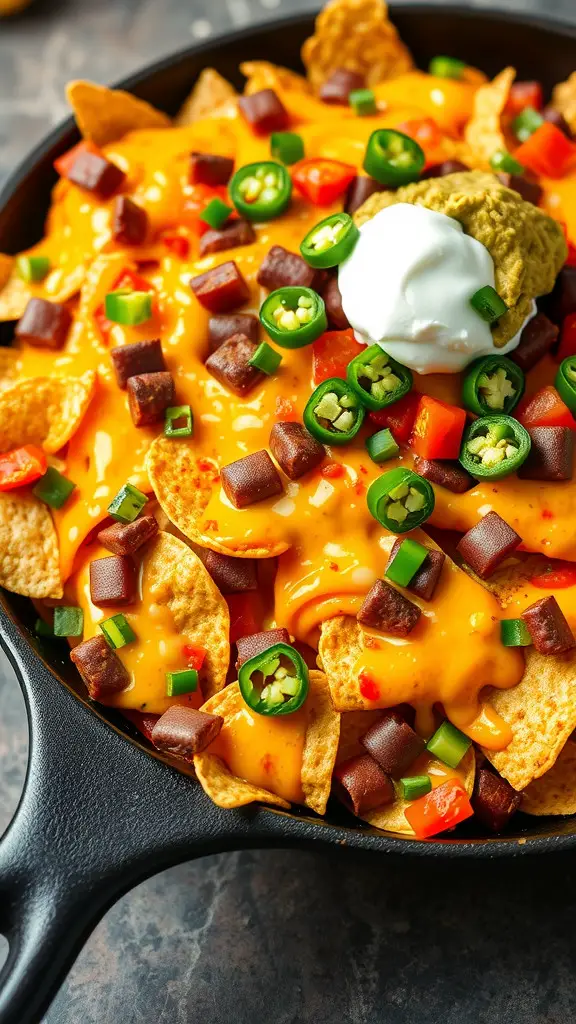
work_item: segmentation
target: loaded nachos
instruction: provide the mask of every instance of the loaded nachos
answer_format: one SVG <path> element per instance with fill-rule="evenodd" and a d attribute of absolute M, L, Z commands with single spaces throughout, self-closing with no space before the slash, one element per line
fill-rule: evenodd
<path fill-rule="evenodd" d="M 437 56 L 426 72 L 415 69 L 380 0 L 332 0 L 301 51 L 307 76 L 263 62 L 245 62 L 243 94 L 208 67 L 174 121 L 134 96 L 81 81 L 67 90 L 83 140 L 60 158 L 44 239 L 25 253 L 0 256 L 0 319 L 15 323 L 13 345 L 0 349 L 0 585 L 36 602 L 36 635 L 47 645 L 64 637 L 91 699 L 121 710 L 172 763 L 192 764 L 202 788 L 221 807 L 232 808 L 257 801 L 286 808 L 299 803 L 323 815 L 330 795 L 375 828 L 421 838 L 444 834 L 473 816 L 488 830 L 502 831 L 518 809 L 533 815 L 575 813 L 576 547 L 574 536 L 573 440 L 576 429 L 576 160 L 576 77 L 558 85 L 546 106 L 538 81 L 518 82 L 511 67 L 492 80 L 453 56 Z"/>

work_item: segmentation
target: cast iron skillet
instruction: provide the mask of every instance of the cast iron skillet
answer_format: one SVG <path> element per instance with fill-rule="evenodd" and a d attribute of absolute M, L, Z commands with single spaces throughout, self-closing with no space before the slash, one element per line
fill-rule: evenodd
<path fill-rule="evenodd" d="M 393 854 L 412 854 L 424 857 L 489 857 L 576 847 L 576 820 L 522 818 L 511 833 L 494 839 L 462 830 L 460 838 L 421 842 L 376 833 L 360 826 L 339 807 L 330 808 L 325 821 L 308 814 L 255 807 L 226 813 L 210 803 L 198 785 L 154 755 L 120 715 L 88 702 L 64 648 L 42 647 L 30 631 L 35 616 L 28 601 L 5 593 L 0 596 L 1 641 L 16 671 L 26 700 L 30 729 L 30 756 L 24 793 L 14 819 L 0 845 L 0 929 L 9 939 L 10 953 L 0 977 L 0 1024 L 34 1024 L 40 1019 L 90 931 L 113 902 L 145 877 L 183 860 L 230 849 L 269 846 L 347 846 Z M 394 20 L 421 68 L 437 53 L 455 54 L 493 74 L 509 63 L 516 65 L 520 78 L 540 78 L 547 89 L 576 69 L 576 30 L 509 16 L 426 6 L 394 11 Z M 300 43 L 312 30 L 312 18 L 300 16 L 197 46 L 163 61 L 123 83 L 125 87 L 170 113 L 175 113 L 203 66 L 212 64 L 240 87 L 239 61 L 273 56 L 278 63 L 298 68 Z M 53 181 L 52 160 L 78 140 L 70 120 L 38 147 L 12 178 L 0 198 L 0 251 L 16 252 L 39 239 Z M 4 324 L 0 341 L 9 342 L 12 329 Z"/>

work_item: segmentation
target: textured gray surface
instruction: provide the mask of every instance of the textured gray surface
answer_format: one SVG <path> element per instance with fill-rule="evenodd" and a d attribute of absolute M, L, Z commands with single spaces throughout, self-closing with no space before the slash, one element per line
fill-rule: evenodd
<path fill-rule="evenodd" d="M 394 866 L 380 860 L 275 851 L 223 855 L 172 869 L 141 885 L 113 908 L 92 935 L 46 1019 L 49 1024 L 177 1024 L 234 1022 L 246 1024 L 562 1024 L 576 1018 L 574 903 L 576 887 L 570 860 L 507 864 L 427 865 L 411 862 Z M 0 183 L 26 151 L 66 113 L 62 89 L 67 78 L 84 75 L 108 82 L 195 39 L 291 11 L 315 6 L 305 0 L 108 0 L 38 0 L 29 14 L 0 24 Z M 25 771 L 27 739 L 23 702 L 10 669 L 0 655 L 0 833 L 8 823 L 17 803 Z M 576 0 L 502 0 L 501 7 L 576 18 Z"/>

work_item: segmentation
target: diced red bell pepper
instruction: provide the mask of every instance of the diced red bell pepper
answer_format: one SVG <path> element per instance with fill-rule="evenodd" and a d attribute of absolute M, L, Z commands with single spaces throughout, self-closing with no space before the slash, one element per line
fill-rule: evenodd
<path fill-rule="evenodd" d="M 560 341 L 556 356 L 557 361 L 560 362 L 566 358 L 576 354 L 576 313 L 571 313 L 566 316 L 562 322 L 560 334 Z"/>
<path fill-rule="evenodd" d="M 543 388 L 530 398 L 524 399 L 517 408 L 515 416 L 526 429 L 541 426 L 564 426 L 576 430 L 576 423 L 570 411 L 560 397 L 559 393 L 552 385 Z"/>
<path fill-rule="evenodd" d="M 165 232 L 161 238 L 162 243 L 168 251 L 182 259 L 186 259 L 190 251 L 190 240 L 185 236 L 176 232 Z"/>
<path fill-rule="evenodd" d="M 563 177 L 576 157 L 576 145 L 568 139 L 558 127 L 549 122 L 544 122 L 514 153 L 514 158 L 520 162 L 524 167 L 535 173 L 546 177 L 557 178 Z"/>
<path fill-rule="evenodd" d="M 381 696 L 380 689 L 374 679 L 366 672 L 362 671 L 359 676 L 359 687 L 361 695 L 367 700 L 374 701 L 378 700 Z"/>
<path fill-rule="evenodd" d="M 67 177 L 77 157 L 82 153 L 94 153 L 99 155 L 100 151 L 96 145 L 88 140 L 83 140 L 55 160 L 53 166 L 60 177 Z"/>
<path fill-rule="evenodd" d="M 514 118 L 526 108 L 532 108 L 538 111 L 542 109 L 543 103 L 543 93 L 541 84 L 537 81 L 519 81 L 512 84 L 506 108 L 506 112 L 510 117 Z"/>
<path fill-rule="evenodd" d="M 356 168 L 351 165 L 335 160 L 319 158 L 321 159 L 306 159 L 292 166 L 292 177 L 294 184 L 303 196 L 315 205 L 329 205 L 345 193 L 348 186 L 356 175 Z"/>
<path fill-rule="evenodd" d="M 320 471 L 322 477 L 326 479 L 337 479 L 342 477 L 346 472 L 343 464 L 336 462 L 328 462 L 323 465 Z"/>
<path fill-rule="evenodd" d="M 182 651 L 184 658 L 186 658 L 188 668 L 198 671 L 202 668 L 206 657 L 206 649 L 197 645 L 187 644 L 183 646 Z"/>
<path fill-rule="evenodd" d="M 346 379 L 346 370 L 349 362 L 365 350 L 365 346 L 360 344 L 356 341 L 352 328 L 342 331 L 329 331 L 321 335 L 312 345 L 313 369 L 313 381 L 316 386 L 329 378 L 336 377 Z"/>
<path fill-rule="evenodd" d="M 398 444 L 407 444 L 411 436 L 420 401 L 421 395 L 415 391 L 411 391 L 404 398 L 381 410 L 369 413 L 369 419 L 379 427 L 388 427 L 391 431 Z"/>
<path fill-rule="evenodd" d="M 457 459 L 459 455 L 466 421 L 466 413 L 464 409 L 425 395 L 420 400 L 412 434 L 412 447 L 417 455 L 426 459 Z"/>
<path fill-rule="evenodd" d="M 153 285 L 135 271 L 130 268 L 124 268 L 115 281 L 110 290 L 113 291 L 124 289 L 135 291 L 154 291 Z M 108 344 L 110 331 L 114 325 L 106 316 L 104 302 L 95 311 L 93 315 L 105 343 Z"/>
<path fill-rule="evenodd" d="M 297 412 L 294 404 L 291 400 L 282 396 L 277 396 L 275 404 L 275 417 L 278 422 L 292 422 L 297 420 L 298 418 Z"/>
<path fill-rule="evenodd" d="M 532 577 L 530 581 L 534 587 L 546 589 L 565 589 L 571 587 L 576 586 L 576 564 L 567 562 L 568 563 L 558 563 L 548 571 L 536 576 Z"/>
<path fill-rule="evenodd" d="M 211 186 L 200 183 L 192 186 L 190 193 L 186 197 L 177 223 L 184 225 L 191 229 L 200 237 L 211 228 L 207 221 L 201 220 L 200 215 L 212 199 L 217 198 L 225 201 L 227 194 L 225 186 Z"/>
<path fill-rule="evenodd" d="M 576 248 L 569 239 L 567 239 L 568 255 L 566 260 L 565 265 L 573 267 L 576 266 Z"/>
<path fill-rule="evenodd" d="M 411 803 L 405 811 L 406 819 L 418 838 L 427 838 L 454 827 L 473 815 L 473 809 L 465 789 L 459 779 L 452 777 L 423 797 Z"/>
<path fill-rule="evenodd" d="M 153 714 L 148 714 L 129 709 L 123 709 L 122 714 L 144 735 L 147 740 L 151 742 L 152 732 L 154 727 L 160 716 Z"/>
<path fill-rule="evenodd" d="M 227 594 L 225 598 L 228 605 L 230 616 L 230 644 L 235 643 L 239 638 L 253 634 L 262 630 L 261 605 L 258 593 L 248 593 Z"/>
<path fill-rule="evenodd" d="M 425 118 L 409 120 L 398 125 L 396 129 L 409 136 L 419 144 L 425 153 L 427 163 L 433 162 L 437 155 L 437 152 L 443 141 L 443 136 L 436 122 L 430 117 Z"/>
<path fill-rule="evenodd" d="M 33 483 L 43 476 L 47 468 L 46 454 L 38 447 L 34 445 L 26 445 L 0 454 L 0 492 L 4 492 Z"/>

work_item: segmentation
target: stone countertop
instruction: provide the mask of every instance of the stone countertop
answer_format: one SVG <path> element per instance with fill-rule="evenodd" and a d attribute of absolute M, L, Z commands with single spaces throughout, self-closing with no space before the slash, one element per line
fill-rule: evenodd
<path fill-rule="evenodd" d="M 229 1024 L 486 1024 L 563 1024 L 576 1018 L 576 981 L 574 977 L 576 878 L 569 859 L 434 864 L 408 859 L 401 864 L 349 854 L 337 857 L 315 852 L 257 851 L 214 856 L 166 871 L 135 889 L 110 910 L 87 943 L 45 1019 L 48 1024 L 192 1024 Z M 29 148 L 66 114 L 62 88 L 67 79 L 81 75 L 109 82 L 195 39 L 316 5 L 304 0 L 38 0 L 27 14 L 0 24 L 0 184 Z M 26 764 L 27 734 L 23 701 L 11 670 L 0 654 L 0 832 L 8 824 L 21 790 Z M 576 19 L 574 0 L 501 0 L 501 7 Z"/>

